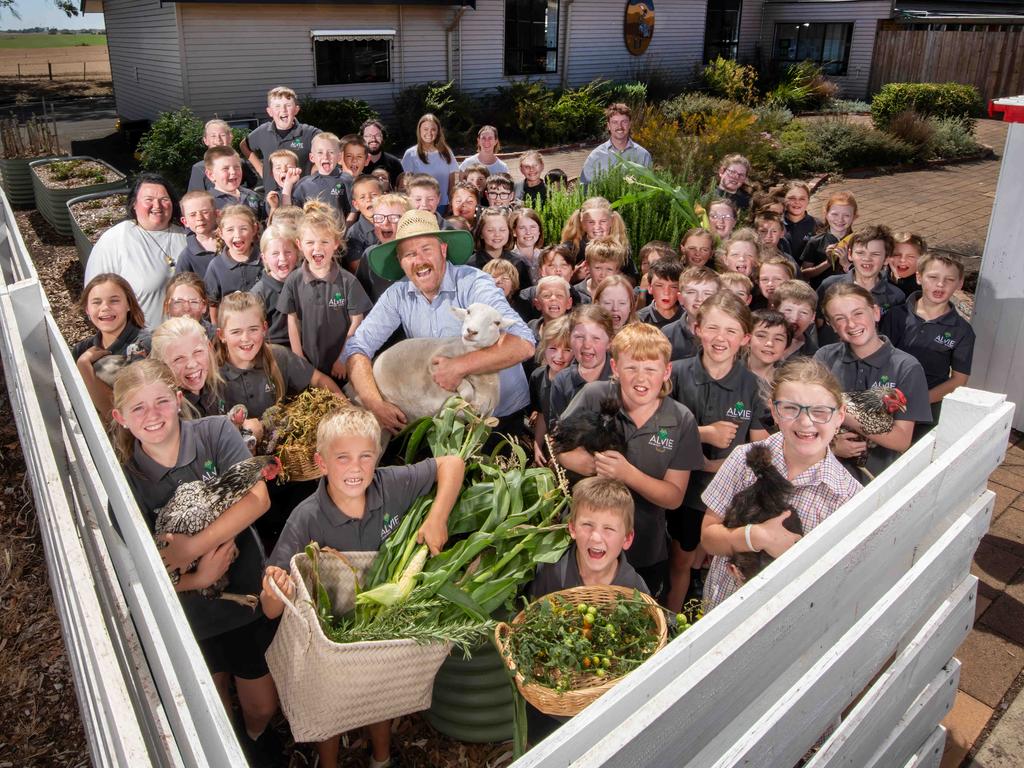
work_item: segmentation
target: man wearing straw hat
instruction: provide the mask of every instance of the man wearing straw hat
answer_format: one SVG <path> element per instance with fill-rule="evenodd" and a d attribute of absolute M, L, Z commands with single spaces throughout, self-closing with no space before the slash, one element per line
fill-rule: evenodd
<path fill-rule="evenodd" d="M 466 264 L 475 249 L 471 234 L 461 230 L 440 230 L 435 216 L 427 211 L 411 210 L 403 214 L 396 227 L 395 239 L 369 250 L 369 264 L 376 274 L 394 282 L 383 294 L 348 341 L 340 358 L 348 365 L 349 379 L 361 401 L 385 428 L 395 433 L 406 425 L 406 416 L 397 406 L 384 400 L 373 376 L 371 359 L 401 324 L 407 338 L 441 338 L 461 335 L 461 323 L 450 311 L 450 307 L 468 308 L 472 303 L 484 303 L 498 310 L 511 324 L 495 345 L 451 358 L 440 358 L 432 374 L 438 386 L 453 392 L 464 377 L 471 374 L 499 373 L 499 403 L 494 414 L 503 422 L 498 429 L 511 429 L 529 404 L 528 382 L 520 364 L 534 353 L 534 336 L 525 323 L 514 311 L 489 275 Z"/>

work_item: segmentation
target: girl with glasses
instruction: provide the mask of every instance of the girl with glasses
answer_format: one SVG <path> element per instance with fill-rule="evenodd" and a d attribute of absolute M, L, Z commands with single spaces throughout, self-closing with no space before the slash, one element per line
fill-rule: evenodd
<path fill-rule="evenodd" d="M 780 431 L 761 442 L 771 450 L 773 464 L 794 486 L 789 509 L 764 523 L 728 529 L 722 524 L 734 496 L 757 480 L 746 462 L 748 449 L 757 443 L 738 446 L 725 460 L 702 496 L 706 508 L 701 535 L 703 547 L 714 557 L 704 590 L 704 611 L 713 609 L 742 585 L 742 578 L 729 559 L 735 553 L 763 551 L 778 558 L 801 538 L 784 527 L 784 520 L 791 514 L 798 515 L 805 534 L 819 524 L 859 491 L 861 486 L 832 453 L 830 446 L 846 415 L 839 380 L 823 365 L 814 359 L 798 358 L 787 362 L 777 370 L 770 390 L 771 414 Z"/>

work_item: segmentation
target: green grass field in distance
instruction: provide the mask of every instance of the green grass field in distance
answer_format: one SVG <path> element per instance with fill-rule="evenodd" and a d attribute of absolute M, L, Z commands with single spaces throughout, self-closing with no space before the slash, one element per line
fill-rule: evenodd
<path fill-rule="evenodd" d="M 57 34 L 53 35 L 38 33 L 0 33 L 0 49 L 21 48 L 46 48 L 69 47 L 85 45 L 106 45 L 106 35 L 90 34 Z"/>

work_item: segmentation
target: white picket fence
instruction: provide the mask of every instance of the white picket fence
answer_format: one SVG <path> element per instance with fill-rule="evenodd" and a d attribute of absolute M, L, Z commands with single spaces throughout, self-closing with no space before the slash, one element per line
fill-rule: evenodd
<path fill-rule="evenodd" d="M 946 399 L 940 424 L 881 477 L 744 588 L 602 698 L 514 764 L 517 768 L 567 766 L 791 768 L 843 717 L 808 764 L 812 768 L 938 766 L 946 734 L 939 724 L 955 698 L 960 664 L 952 655 L 973 624 L 977 579 L 968 573 L 975 549 L 988 527 L 994 495 L 986 490 L 986 480 L 1004 456 L 1014 408 L 1002 395 L 962 388 Z M 53 589 L 95 766 L 238 766 L 246 764 L 189 628 L 54 319 L 5 198 L 0 198 L 0 351 L 33 490 Z"/>

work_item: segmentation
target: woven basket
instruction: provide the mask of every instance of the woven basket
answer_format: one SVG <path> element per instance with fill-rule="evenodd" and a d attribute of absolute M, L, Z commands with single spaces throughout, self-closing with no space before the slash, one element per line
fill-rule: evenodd
<path fill-rule="evenodd" d="M 281 462 L 284 474 L 288 482 L 301 482 L 320 478 L 323 474 L 314 460 L 315 447 L 294 445 L 280 447 L 277 454 Z"/>
<path fill-rule="evenodd" d="M 593 684 L 594 675 L 580 673 L 573 676 L 569 690 L 560 692 L 533 682 L 527 683 L 516 667 L 507 650 L 507 640 L 511 630 L 525 621 L 525 609 L 515 617 L 511 623 L 499 623 L 495 630 L 495 639 L 501 655 L 509 669 L 515 673 L 515 682 L 524 699 L 541 712 L 550 715 L 571 717 L 577 714 L 623 679 L 625 675 L 605 680 L 598 684 Z M 613 604 L 618 596 L 633 597 L 633 589 L 616 586 L 582 586 L 559 591 L 539 599 L 559 598 L 573 605 L 583 603 L 600 606 Z M 659 640 L 655 653 L 666 645 L 668 630 L 664 612 L 654 599 L 645 594 L 640 593 L 655 624 L 654 632 Z"/>
<path fill-rule="evenodd" d="M 304 552 L 292 557 L 290 571 L 296 587 L 294 600 L 286 599 L 271 580 L 271 587 L 287 607 L 266 658 L 279 694 L 282 708 L 297 742 L 319 741 L 355 728 L 430 708 L 433 684 L 437 671 L 450 649 L 450 644 L 419 644 L 412 640 L 393 640 L 355 643 L 335 643 L 324 636 L 310 596 L 311 566 Z M 319 560 L 320 578 L 337 612 L 350 609 L 354 603 L 356 571 L 361 578 L 376 556 L 376 552 L 337 553 L 322 552 Z"/>

